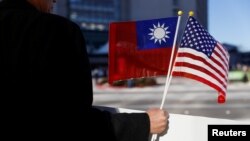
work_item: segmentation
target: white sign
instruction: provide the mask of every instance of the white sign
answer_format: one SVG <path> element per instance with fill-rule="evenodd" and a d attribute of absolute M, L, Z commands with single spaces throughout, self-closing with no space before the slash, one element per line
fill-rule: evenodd
<path fill-rule="evenodd" d="M 212 118 L 196 116 L 185 115 L 177 114 L 171 114 L 170 112 L 169 124 L 169 128 L 168 133 L 159 137 L 159 141 L 207 141 L 208 139 L 208 125 L 211 124 L 215 125 L 218 124 L 228 124 L 226 125 L 235 124 L 250 124 L 250 122 L 245 122 L 233 120 L 224 119 Z M 137 112 L 135 113 L 141 112 L 145 112 L 143 111 L 129 109 L 117 108 L 103 107 L 99 107 L 97 108 L 103 109 L 114 112 L 126 113 Z"/>

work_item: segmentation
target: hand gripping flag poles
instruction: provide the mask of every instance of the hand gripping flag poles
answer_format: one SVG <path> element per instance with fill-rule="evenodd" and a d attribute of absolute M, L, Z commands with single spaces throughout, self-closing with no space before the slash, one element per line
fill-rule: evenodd
<path fill-rule="evenodd" d="M 165 101 L 167 92 L 173 75 L 193 79 L 203 83 L 217 90 L 219 94 L 218 99 L 218 103 L 225 103 L 229 66 L 229 55 L 225 48 L 210 35 L 198 22 L 193 16 L 193 11 L 189 12 L 189 17 L 182 37 L 180 46 L 176 52 L 176 43 L 182 12 L 178 11 L 178 17 L 174 17 L 150 20 L 123 22 L 115 22 L 110 24 L 109 37 L 109 71 L 108 80 L 111 85 L 114 81 L 162 75 L 167 75 L 162 101 L 160 107 L 162 109 Z M 157 134 L 154 134 L 151 139 L 153 141 L 157 139 Z"/>
<path fill-rule="evenodd" d="M 181 16 L 183 13 L 182 11 L 178 11 L 178 18 L 176 28 L 174 39 L 173 46 L 173 48 L 171 52 L 170 62 L 168 67 L 167 76 L 166 80 L 165 85 L 163 96 L 161 104 L 160 109 L 162 109 L 164 105 L 166 97 L 169 87 L 172 77 L 171 73 L 172 71 L 173 63 L 175 59 L 174 60 L 175 56 L 174 58 L 175 54 L 174 56 L 176 46 L 176 42 L 179 28 L 181 17 Z M 155 141 L 157 138 L 157 134 L 154 134 L 151 139 L 151 141 Z"/>
<path fill-rule="evenodd" d="M 161 109 L 163 108 L 165 99 L 171 79 L 170 76 L 172 69 L 175 50 L 177 37 L 177 33 L 179 29 L 180 19 L 183 12 L 178 12 L 179 17 L 173 17 L 157 19 L 129 22 L 115 22 L 110 24 L 109 47 L 109 83 L 113 83 L 114 81 L 121 80 L 146 77 L 163 75 L 167 75 L 162 103 L 160 107 Z M 156 139 L 157 135 L 156 134 L 152 136 L 152 140 Z"/>
<path fill-rule="evenodd" d="M 165 98 L 173 75 L 174 76 L 179 76 L 189 78 L 203 83 L 213 88 L 218 91 L 218 103 L 224 103 L 226 99 L 227 84 L 228 80 L 229 62 L 229 55 L 226 49 L 207 32 L 198 22 L 193 16 L 193 12 L 190 10 L 188 20 L 182 37 L 180 46 L 178 49 L 177 54 L 174 60 L 172 60 L 174 56 L 173 52 L 175 52 L 173 47 L 172 53 L 170 60 L 170 64 L 168 69 L 168 73 L 165 86 L 163 99 L 160 108 L 162 109 L 164 104 Z M 153 141 L 157 138 L 157 135 L 153 135 L 151 139 Z M 172 62 L 174 62 L 174 66 L 172 68 Z"/>

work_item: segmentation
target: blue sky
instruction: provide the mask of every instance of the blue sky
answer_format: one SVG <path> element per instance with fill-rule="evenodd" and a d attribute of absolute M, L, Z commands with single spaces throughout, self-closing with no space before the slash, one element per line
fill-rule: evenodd
<path fill-rule="evenodd" d="M 239 46 L 239 49 L 244 52 L 245 51 L 250 51 L 250 0 L 208 0 L 208 29 L 211 35 L 220 42 L 223 43 L 227 43 Z"/>

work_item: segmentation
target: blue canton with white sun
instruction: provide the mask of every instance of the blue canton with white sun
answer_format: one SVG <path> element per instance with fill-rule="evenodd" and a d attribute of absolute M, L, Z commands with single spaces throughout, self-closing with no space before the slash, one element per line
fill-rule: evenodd
<path fill-rule="evenodd" d="M 162 48 L 171 48 L 173 45 L 176 29 L 177 22 L 178 18 L 176 17 L 173 17 L 169 18 L 165 18 L 149 20 L 139 21 L 136 22 L 136 28 L 137 46 L 139 50 L 147 49 Z"/>

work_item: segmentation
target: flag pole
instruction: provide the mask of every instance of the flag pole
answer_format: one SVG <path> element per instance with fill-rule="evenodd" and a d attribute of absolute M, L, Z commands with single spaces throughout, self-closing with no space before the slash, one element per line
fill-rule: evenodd
<path fill-rule="evenodd" d="M 170 63 L 168 69 L 167 78 L 165 83 L 164 94 L 162 100 L 162 102 L 160 108 L 161 109 L 163 108 L 168 90 L 172 77 L 172 71 L 174 68 L 173 62 L 174 63 L 175 63 L 175 59 L 173 60 L 174 53 L 176 44 L 177 37 L 179 25 L 180 24 L 180 20 L 181 16 L 183 13 L 182 11 L 178 11 L 178 19 L 176 31 L 176 35 L 174 39 L 174 44 L 173 49 L 171 53 Z M 193 16 L 194 14 L 193 10 L 192 12 L 191 10 L 189 13 L 189 16 Z M 178 55 L 178 52 L 177 53 Z"/>
<path fill-rule="evenodd" d="M 174 54 L 176 46 L 176 42 L 178 34 L 179 27 L 180 23 L 181 17 L 183 13 L 182 11 L 178 11 L 178 16 L 177 25 L 175 33 L 175 35 L 173 43 L 173 47 L 171 53 L 170 62 L 168 68 L 167 76 L 165 84 L 164 92 L 161 104 L 160 109 L 162 109 L 164 105 L 166 96 L 170 83 L 170 82 L 172 78 L 171 75 L 172 77 L 171 73 L 172 71 L 171 67 L 173 66 L 173 62 Z M 157 138 L 157 134 L 153 134 L 152 139 L 151 137 L 151 141 L 155 141 Z"/>
<path fill-rule="evenodd" d="M 161 105 L 160 108 L 161 109 L 163 108 L 166 96 L 169 86 L 172 76 L 171 78 L 172 75 L 171 75 L 173 63 L 174 54 L 176 46 L 176 42 L 178 34 L 179 27 L 181 18 L 181 16 L 183 13 L 182 11 L 178 11 L 178 18 L 177 25 L 175 33 L 174 41 L 172 50 L 171 55 L 170 62 L 168 68 L 167 76 L 165 84 L 164 92 Z"/>

